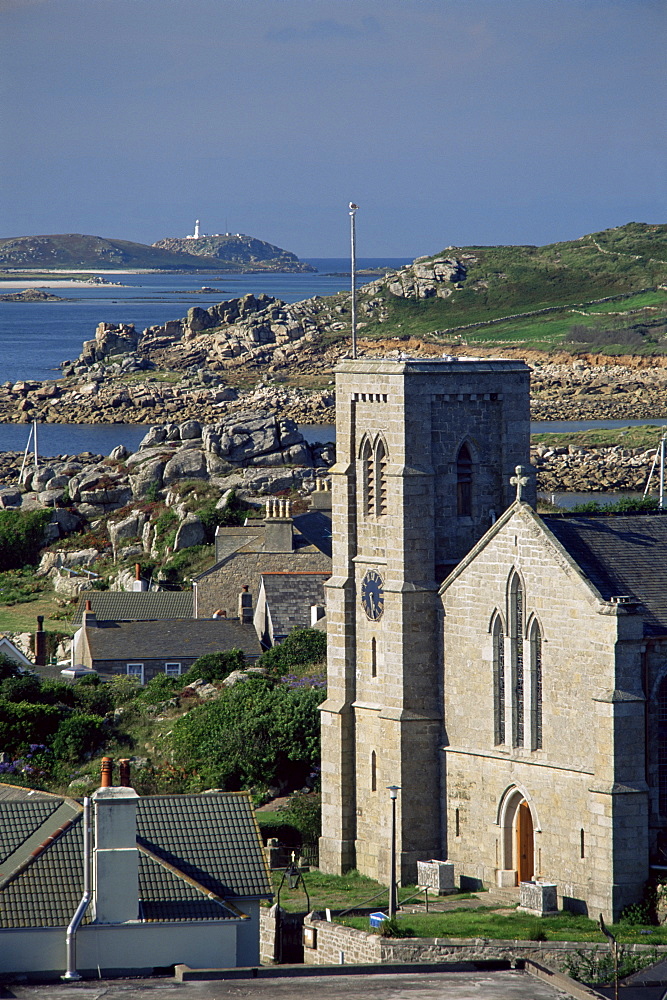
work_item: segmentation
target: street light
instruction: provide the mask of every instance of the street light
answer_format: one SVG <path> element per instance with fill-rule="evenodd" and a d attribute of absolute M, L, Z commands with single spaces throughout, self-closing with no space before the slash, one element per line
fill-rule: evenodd
<path fill-rule="evenodd" d="M 389 907 L 389 919 L 393 919 L 396 913 L 397 905 L 396 864 L 396 806 L 397 794 L 401 787 L 393 785 L 387 786 L 390 793 L 392 808 L 391 841 L 390 876 Z"/>
<path fill-rule="evenodd" d="M 351 254 L 351 325 L 352 347 L 352 358 L 356 359 L 357 355 L 356 348 L 356 243 L 355 220 L 356 212 L 359 206 L 352 202 L 349 203 L 350 226 Z"/>

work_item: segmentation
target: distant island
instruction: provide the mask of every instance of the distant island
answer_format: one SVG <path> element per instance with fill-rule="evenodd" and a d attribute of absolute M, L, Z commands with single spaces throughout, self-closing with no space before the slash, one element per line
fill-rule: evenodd
<path fill-rule="evenodd" d="M 295 255 L 271 244 L 243 235 L 226 235 L 218 237 L 184 238 L 167 238 L 152 246 L 128 241 L 81 234 L 61 234 L 0 238 L 0 272 L 4 270 L 21 271 L 63 269 L 127 270 L 256 272 L 314 272 L 315 268 L 299 261 Z"/>

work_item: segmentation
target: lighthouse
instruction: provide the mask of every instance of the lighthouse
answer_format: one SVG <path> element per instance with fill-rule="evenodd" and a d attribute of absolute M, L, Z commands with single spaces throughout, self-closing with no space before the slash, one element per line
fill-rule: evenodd
<path fill-rule="evenodd" d="M 193 238 L 198 239 L 200 235 L 200 223 L 198 219 L 195 222 Z"/>

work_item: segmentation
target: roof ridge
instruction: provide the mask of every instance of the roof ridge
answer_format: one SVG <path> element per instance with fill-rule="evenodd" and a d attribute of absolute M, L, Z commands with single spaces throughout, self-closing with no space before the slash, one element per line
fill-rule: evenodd
<path fill-rule="evenodd" d="M 217 903 L 242 919 L 249 919 L 249 915 L 241 911 L 236 906 L 217 894 L 207 888 L 191 876 L 185 873 L 176 866 L 162 858 L 152 850 L 143 842 L 143 838 L 137 837 L 137 844 L 138 850 L 168 871 L 176 876 L 186 883 L 190 885 L 209 899 Z"/>
<path fill-rule="evenodd" d="M 0 878 L 0 891 L 29 867 L 63 834 L 70 829 L 83 813 L 83 807 L 75 800 L 65 797 L 61 805 L 26 838 L 3 863 L 3 867 L 15 865 L 4 877 Z M 75 808 L 74 814 L 63 820 L 56 829 L 52 829 L 51 822 L 62 820 L 64 809 L 70 812 Z M 46 828 L 51 828 L 52 832 L 44 837 Z"/>

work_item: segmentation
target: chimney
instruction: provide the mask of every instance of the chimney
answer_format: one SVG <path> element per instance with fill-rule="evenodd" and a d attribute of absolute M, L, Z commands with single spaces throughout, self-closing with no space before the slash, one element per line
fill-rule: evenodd
<path fill-rule="evenodd" d="M 88 627 L 95 628 L 97 627 L 97 622 L 96 613 L 92 611 L 92 603 L 90 599 L 86 599 L 85 608 L 82 619 L 82 624 L 84 628 Z"/>
<path fill-rule="evenodd" d="M 132 787 L 130 769 L 130 759 L 119 759 L 119 771 L 120 775 L 119 782 L 120 786 L 125 787 Z"/>
<path fill-rule="evenodd" d="M 253 624 L 253 619 L 252 596 L 247 585 L 243 585 L 242 591 L 239 595 L 239 601 L 238 605 L 239 611 L 239 619 L 242 624 Z"/>
<path fill-rule="evenodd" d="M 324 617 L 325 613 L 325 608 L 321 605 L 312 605 L 310 611 L 311 611 L 310 620 L 311 627 L 314 627 L 319 620 Z"/>
<path fill-rule="evenodd" d="M 115 924 L 138 919 L 139 906 L 138 897 L 138 861 L 136 819 L 138 795 L 132 788 L 115 786 L 99 788 L 93 795 L 95 842 L 93 861 L 93 903 L 96 923 Z"/>
<path fill-rule="evenodd" d="M 332 507 L 331 479 L 316 478 L 315 483 L 315 489 L 310 495 L 310 510 L 324 510 L 331 511 Z"/>
<path fill-rule="evenodd" d="M 145 592 L 148 586 L 147 581 L 143 580 L 141 576 L 141 565 L 138 563 L 135 564 L 135 579 L 133 582 L 133 592 Z"/>
<path fill-rule="evenodd" d="M 101 782 L 100 787 L 107 788 L 112 786 L 112 779 L 113 759 L 106 756 L 102 758 L 101 767 Z"/>
<path fill-rule="evenodd" d="M 34 661 L 37 666 L 46 666 L 46 635 L 43 629 L 44 616 L 40 615 L 37 618 L 37 630 L 34 636 Z"/>
<path fill-rule="evenodd" d="M 283 498 L 271 498 L 266 501 L 264 544 L 264 552 L 293 552 L 293 524 L 291 514 L 291 501 Z"/>

